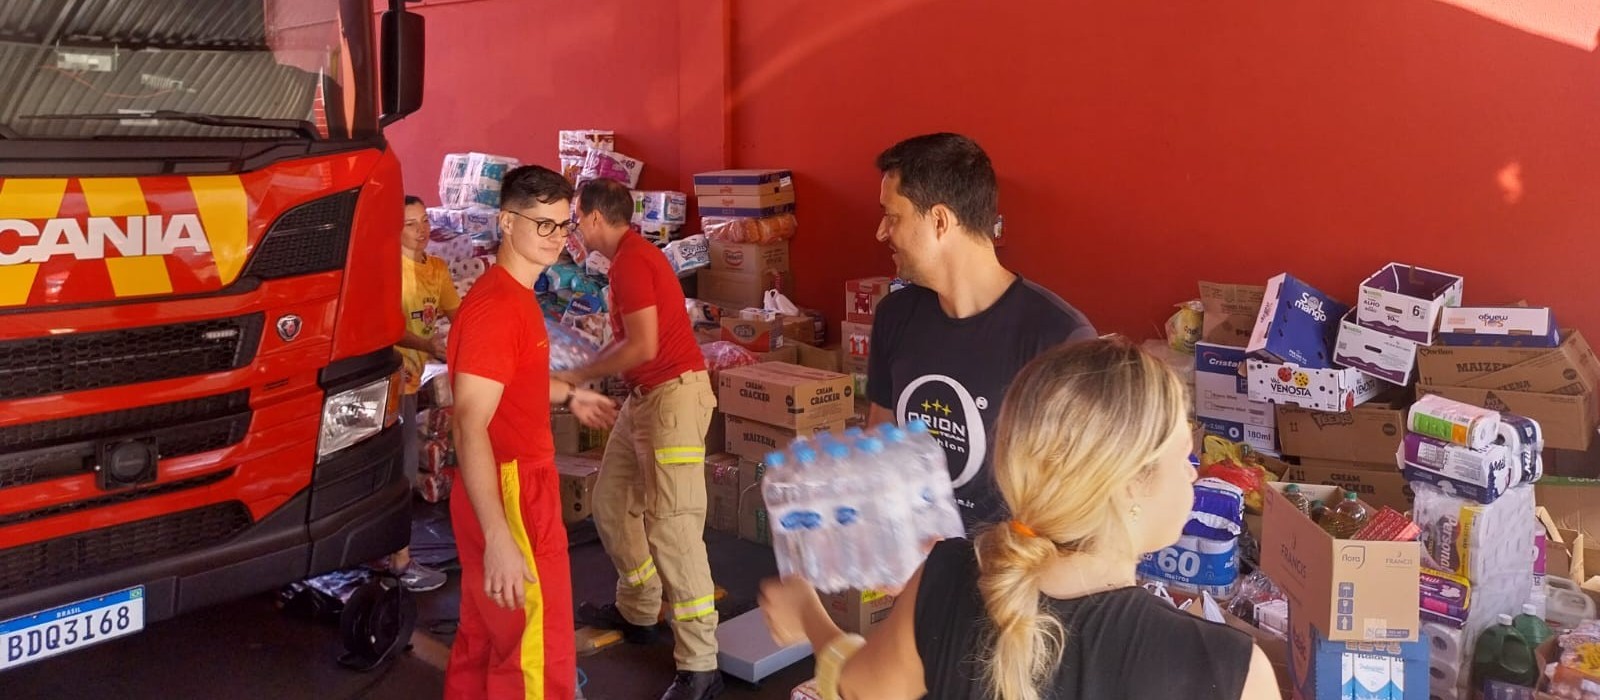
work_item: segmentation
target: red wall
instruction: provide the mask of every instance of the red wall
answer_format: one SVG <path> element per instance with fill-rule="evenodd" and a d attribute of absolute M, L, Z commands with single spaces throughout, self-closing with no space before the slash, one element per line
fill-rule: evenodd
<path fill-rule="evenodd" d="M 801 229 L 793 250 L 799 300 L 837 314 L 841 280 L 890 270 L 886 253 L 871 238 L 878 218 L 873 157 L 899 138 L 935 130 L 963 131 L 985 145 L 999 170 L 1008 241 L 1002 261 L 1082 307 L 1101 328 L 1147 337 L 1179 301 L 1196 296 L 1196 280 L 1259 281 L 1288 270 L 1350 303 L 1363 276 L 1394 259 L 1464 274 L 1469 304 L 1521 299 L 1555 306 L 1562 321 L 1600 334 L 1595 230 L 1600 221 L 1600 57 L 1432 0 L 1316 0 L 1305 3 L 1122 1 L 1117 2 L 975 3 L 958 0 L 816 0 L 805 3 L 740 3 L 734 22 L 734 163 L 740 167 L 779 166 L 796 170 Z M 1520 171 L 1520 188 L 1508 193 L 1499 177 L 1508 167 Z"/>
<path fill-rule="evenodd" d="M 477 0 L 446 2 L 433 1 L 409 7 L 425 16 L 427 33 L 424 109 L 389 128 L 389 139 L 404 163 L 406 191 L 438 204 L 437 176 L 445 153 L 479 151 L 516 157 L 523 162 L 558 167 L 557 132 L 563 129 L 601 128 L 617 131 L 617 150 L 645 162 L 641 187 L 667 189 L 679 187 L 679 9 L 675 2 L 631 2 L 627 0 L 590 0 L 555 4 L 522 0 Z"/>
<path fill-rule="evenodd" d="M 987 147 L 999 170 L 1008 236 L 1001 260 L 1083 308 L 1101 328 L 1147 337 L 1199 279 L 1257 282 L 1287 270 L 1350 302 L 1363 275 L 1394 259 L 1464 274 L 1469 304 L 1523 299 L 1554 306 L 1565 323 L 1600 333 L 1593 231 L 1600 219 L 1600 56 L 1434 0 L 1318 0 L 1290 4 L 1234 0 L 1195 4 L 1150 0 L 976 3 L 965 0 L 825 0 L 774 2 L 597 0 L 560 6 L 511 0 L 433 1 L 420 8 L 429 17 L 429 82 L 423 111 L 391 129 L 411 190 L 434 202 L 439 161 L 445 152 L 480 148 L 554 166 L 556 129 L 598 127 L 618 130 L 620 150 L 646 161 L 645 187 L 685 187 L 692 172 L 722 166 L 792 168 L 796 173 L 802 231 L 793 243 L 798 301 L 838 316 L 843 280 L 890 271 L 888 257 L 872 238 L 877 219 L 875 154 L 900 138 L 937 129 L 965 132 Z"/>

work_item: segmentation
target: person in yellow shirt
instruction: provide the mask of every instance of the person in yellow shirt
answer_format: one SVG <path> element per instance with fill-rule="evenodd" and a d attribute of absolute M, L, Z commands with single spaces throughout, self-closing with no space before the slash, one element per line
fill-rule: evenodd
<path fill-rule="evenodd" d="M 420 432 L 416 429 L 417 397 L 424 365 L 432 359 L 445 357 L 445 335 L 436 332 L 439 317 L 453 319 L 461 302 L 445 261 L 424 252 L 430 236 L 425 205 L 419 197 L 408 195 L 405 200 L 404 228 L 401 234 L 402 260 L 402 308 L 405 318 L 404 336 L 396 347 L 403 360 L 403 389 L 401 413 L 408 425 L 403 460 L 407 476 L 414 481 L 418 474 Z M 421 565 L 411 558 L 408 546 L 390 557 L 389 566 L 407 589 L 417 592 L 437 589 L 446 583 L 446 574 Z"/>

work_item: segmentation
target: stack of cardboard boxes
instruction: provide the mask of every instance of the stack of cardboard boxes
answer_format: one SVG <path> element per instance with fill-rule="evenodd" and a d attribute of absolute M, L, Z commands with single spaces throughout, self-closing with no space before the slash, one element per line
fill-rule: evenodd
<path fill-rule="evenodd" d="M 865 402 L 867 397 L 865 389 L 873 319 L 879 304 L 895 287 L 892 278 L 879 276 L 846 281 L 844 312 L 844 319 L 840 325 L 840 359 L 842 371 L 852 375 L 856 392 L 860 401 Z"/>
<path fill-rule="evenodd" d="M 718 374 L 718 403 L 724 425 L 726 454 L 711 458 L 708 463 L 708 486 L 714 494 L 709 500 L 708 522 L 716 529 L 727 531 L 731 524 L 742 539 L 770 545 L 765 508 L 759 488 L 763 461 L 768 453 L 786 448 L 797 436 L 841 429 L 853 411 L 854 389 L 848 375 L 789 363 L 770 362 L 724 370 Z M 729 517 L 728 508 L 737 507 L 737 515 Z M 708 450 L 718 448 L 708 443 Z"/>
<path fill-rule="evenodd" d="M 698 273 L 698 298 L 736 309 L 762 306 L 765 291 L 773 289 L 784 290 L 789 272 L 789 245 L 786 238 L 748 242 L 729 242 L 713 235 L 711 245 L 711 267 Z M 790 171 L 778 169 L 761 170 L 732 170 L 703 173 L 694 175 L 694 186 L 701 218 L 762 219 L 793 213 L 795 206 L 795 196 Z"/>

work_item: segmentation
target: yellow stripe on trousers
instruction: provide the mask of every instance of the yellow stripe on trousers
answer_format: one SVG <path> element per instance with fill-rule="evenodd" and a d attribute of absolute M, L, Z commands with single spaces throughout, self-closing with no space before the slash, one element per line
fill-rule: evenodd
<path fill-rule="evenodd" d="M 692 464 L 705 462 L 705 449 L 702 445 L 697 447 L 671 447 L 655 449 L 656 463 L 665 465 L 678 464 Z"/>
<path fill-rule="evenodd" d="M 637 568 L 631 571 L 623 573 L 623 577 L 632 587 L 641 587 L 657 574 L 657 570 L 651 557 L 645 561 L 646 562 Z"/>
<path fill-rule="evenodd" d="M 675 619 L 679 621 L 687 621 L 706 616 L 715 611 L 715 594 L 692 600 L 674 604 Z"/>
<path fill-rule="evenodd" d="M 516 545 L 533 571 L 536 581 L 524 585 L 525 600 L 524 605 L 525 622 L 519 658 L 524 680 L 524 700 L 545 700 L 544 609 L 539 579 L 543 576 L 538 570 L 521 511 L 520 492 L 520 479 L 516 461 L 500 464 L 501 493 L 504 511 Z"/>

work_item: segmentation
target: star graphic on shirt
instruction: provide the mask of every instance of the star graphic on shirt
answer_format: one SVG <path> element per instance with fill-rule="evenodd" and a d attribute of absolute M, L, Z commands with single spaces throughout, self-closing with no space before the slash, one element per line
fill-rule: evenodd
<path fill-rule="evenodd" d="M 932 407 L 929 402 L 925 400 L 921 405 L 922 408 L 925 413 L 931 410 Z"/>
<path fill-rule="evenodd" d="M 951 414 L 951 410 L 950 406 L 946 405 L 942 405 L 940 408 L 945 416 L 949 416 Z"/>

